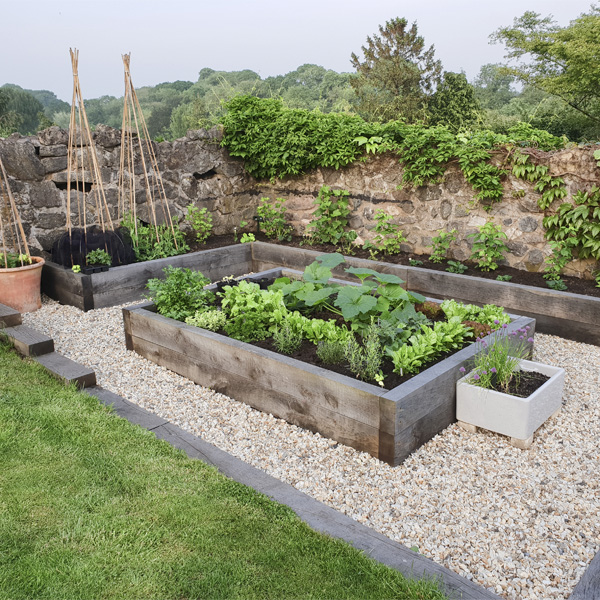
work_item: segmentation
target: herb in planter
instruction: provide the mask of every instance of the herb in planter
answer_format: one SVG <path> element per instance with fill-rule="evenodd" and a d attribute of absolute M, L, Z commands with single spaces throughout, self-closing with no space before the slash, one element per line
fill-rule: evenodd
<path fill-rule="evenodd" d="M 199 209 L 193 204 L 187 205 L 186 221 L 190 224 L 196 236 L 196 241 L 199 243 L 204 243 L 211 235 L 213 225 L 212 216 L 208 211 L 206 207 Z"/>
<path fill-rule="evenodd" d="M 263 232 L 268 238 L 272 238 L 281 241 L 289 241 L 291 238 L 291 232 L 292 228 L 285 218 L 284 198 L 276 198 L 273 204 L 267 196 L 260 199 L 260 203 L 257 209 L 258 221 Z"/>
<path fill-rule="evenodd" d="M 508 282 L 512 279 L 512 276 L 510 275 L 498 275 L 496 278 L 497 281 Z"/>
<path fill-rule="evenodd" d="M 137 259 L 140 262 L 179 255 L 189 251 L 189 247 L 186 243 L 184 234 L 174 222 L 172 228 L 166 225 L 162 225 L 154 226 L 150 224 L 143 224 L 139 219 L 135 220 L 129 212 L 122 220 L 122 226 L 128 230 Z"/>
<path fill-rule="evenodd" d="M 555 290 L 560 291 L 564 291 L 568 289 L 567 285 L 565 284 L 564 280 L 560 279 L 556 280 L 553 280 L 547 281 L 547 286 L 552 289 Z"/>
<path fill-rule="evenodd" d="M 383 387 L 383 375 L 381 371 L 381 367 L 383 362 L 384 353 L 379 334 L 377 325 L 372 318 L 370 326 L 367 329 L 362 339 L 362 343 L 359 343 L 353 335 L 346 344 L 345 357 L 348 362 L 350 370 L 360 379 L 364 381 L 375 381 Z"/>
<path fill-rule="evenodd" d="M 310 239 L 309 243 L 316 243 L 331 244 L 335 246 L 339 246 L 343 242 L 351 241 L 351 232 L 345 231 L 351 212 L 349 205 L 349 192 L 344 190 L 332 190 L 327 186 L 323 186 L 319 191 L 318 197 L 315 201 L 317 208 L 313 213 L 313 218 L 308 227 L 310 235 Z M 354 238 L 356 240 L 356 235 L 354 231 Z"/>
<path fill-rule="evenodd" d="M 390 255 L 398 254 L 400 251 L 400 245 L 407 240 L 402 231 L 397 224 L 393 222 L 393 217 L 380 209 L 375 212 L 376 225 L 374 230 L 376 234 L 372 243 L 367 240 L 362 247 L 369 250 L 372 259 L 375 259 L 379 253 Z"/>
<path fill-rule="evenodd" d="M 109 266 L 113 263 L 110 254 L 102 249 L 97 249 L 89 252 L 86 256 L 86 261 L 88 265 Z"/>
<path fill-rule="evenodd" d="M 394 362 L 394 371 L 402 375 L 416 373 L 426 364 L 442 354 L 451 350 L 458 350 L 463 346 L 464 340 L 472 335 L 465 325 L 461 323 L 458 317 L 452 317 L 446 322 L 437 322 L 431 327 L 421 325 L 421 331 L 414 333 L 407 342 L 399 347 L 388 347 L 387 352 Z"/>
<path fill-rule="evenodd" d="M 554 289 L 558 289 L 563 290 L 567 289 L 561 278 L 562 271 L 573 258 L 572 249 L 576 242 L 573 238 L 569 238 L 559 241 L 549 241 L 553 253 L 545 258 L 546 267 L 543 275 L 544 279 L 548 280 L 548 286 Z M 550 285 L 551 281 L 560 282 Z"/>
<path fill-rule="evenodd" d="M 303 339 L 302 332 L 295 329 L 288 320 L 284 319 L 283 320 L 273 333 L 273 341 L 278 351 L 284 354 L 291 354 L 300 347 Z"/>
<path fill-rule="evenodd" d="M 418 267 L 424 264 L 422 260 L 414 259 L 409 259 L 409 266 L 414 267 Z"/>
<path fill-rule="evenodd" d="M 447 256 L 451 243 L 456 240 L 457 230 L 453 229 L 448 232 L 441 230 L 438 231 L 438 236 L 432 237 L 432 251 L 429 260 L 435 263 L 440 263 L 447 258 Z"/>
<path fill-rule="evenodd" d="M 527 358 L 531 352 L 533 341 L 533 337 L 528 337 L 529 327 L 522 328 L 510 334 L 506 334 L 507 324 L 502 324 L 494 335 L 493 339 L 490 344 L 484 339 L 478 339 L 477 343 L 482 347 L 474 359 L 473 373 L 467 382 L 473 385 L 507 393 L 513 381 L 518 384 L 518 380 L 522 373 L 517 368 L 521 359 Z M 465 373 L 466 369 L 461 367 L 460 372 Z M 495 324 L 500 325 L 499 320 Z"/>
<path fill-rule="evenodd" d="M 246 342 L 265 339 L 272 334 L 270 330 L 280 323 L 287 311 L 283 301 L 283 295 L 282 291 L 261 290 L 258 284 L 245 281 L 240 281 L 236 287 L 226 287 L 223 293 L 221 307 L 227 318 L 224 329 L 227 334 L 236 339 Z"/>
<path fill-rule="evenodd" d="M 506 234 L 501 231 L 501 227 L 496 225 L 490 221 L 481 227 L 477 233 L 470 234 L 466 237 L 473 237 L 473 242 L 471 259 L 476 262 L 479 268 L 483 271 L 488 271 L 497 269 L 498 265 L 496 261 L 503 258 L 505 252 L 509 250 L 503 241 L 508 239 Z"/>
<path fill-rule="evenodd" d="M 238 233 L 246 227 L 247 227 L 248 223 L 247 221 L 243 220 L 241 220 L 239 226 L 234 226 L 233 230 L 234 240 L 237 244 L 238 238 Z"/>
<path fill-rule="evenodd" d="M 199 310 L 192 316 L 186 317 L 185 322 L 191 325 L 212 331 L 218 331 L 224 328 L 227 319 L 225 313 L 218 309 L 214 308 L 210 308 L 205 310 Z"/>
<path fill-rule="evenodd" d="M 501 325 L 510 323 L 510 317 L 506 314 L 502 308 L 495 305 L 489 304 L 482 307 L 476 305 L 460 303 L 452 299 L 448 299 L 442 302 L 441 307 L 448 318 L 457 317 L 462 321 L 474 321 L 491 326 L 500 324 Z"/>
<path fill-rule="evenodd" d="M 0 267 L 5 268 L 18 268 L 32 264 L 32 260 L 30 256 L 26 254 L 22 254 L 10 253 L 8 252 L 4 254 L 0 254 Z"/>
<path fill-rule="evenodd" d="M 330 364 L 335 365 L 343 363 L 345 360 L 345 352 L 347 345 L 346 340 L 325 340 L 318 343 L 316 352 L 318 357 L 325 364 Z"/>
<path fill-rule="evenodd" d="M 243 233 L 240 239 L 240 243 L 245 243 L 254 242 L 256 238 L 254 234 L 252 233 Z"/>

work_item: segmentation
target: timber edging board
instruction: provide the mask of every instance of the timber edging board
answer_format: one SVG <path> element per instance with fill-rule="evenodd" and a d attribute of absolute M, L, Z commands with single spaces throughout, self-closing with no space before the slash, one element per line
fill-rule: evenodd
<path fill-rule="evenodd" d="M 151 302 L 123 309 L 126 344 L 128 349 L 197 383 L 211 388 L 279 418 L 369 454 L 393 466 L 400 464 L 408 455 L 456 420 L 456 382 L 461 375 L 458 369 L 464 365 L 466 369 L 477 350 L 476 344 L 471 344 L 392 390 L 387 390 L 224 336 L 164 317 L 156 313 Z M 508 333 L 528 325 L 532 336 L 535 329 L 535 321 L 528 317 L 516 317 L 507 328 Z"/>
<path fill-rule="evenodd" d="M 507 312 L 535 318 L 537 331 L 595 345 L 600 345 L 600 298 L 536 287 L 407 266 L 350 257 L 345 257 L 347 263 L 333 271 L 337 277 L 349 278 L 342 270 L 347 267 L 367 267 L 383 273 L 395 274 L 405 280 L 407 289 L 438 299 L 450 298 L 467 303 L 482 305 L 492 303 L 503 307 Z M 302 270 L 322 253 L 308 249 L 302 249 L 259 242 L 254 242 L 252 248 L 253 270 L 258 271 L 276 266 L 283 266 L 294 269 Z"/>
<path fill-rule="evenodd" d="M 147 279 L 163 276 L 162 270 L 168 265 L 191 268 L 202 272 L 213 281 L 228 275 L 236 276 L 277 267 L 285 267 L 302 270 L 322 253 L 313 250 L 259 242 L 212 249 L 178 256 L 111 268 L 106 272 L 89 275 L 78 274 L 47 260 L 42 273 L 42 292 L 61 303 L 75 306 L 84 311 L 137 301 L 142 299 Z M 600 298 L 474 277 L 345 256 L 346 264 L 333 270 L 335 276 L 348 279 L 343 269 L 349 266 L 371 268 L 380 272 L 394 274 L 405 280 L 407 288 L 433 298 L 453 298 L 460 301 L 477 304 L 493 303 L 504 307 L 507 312 L 536 318 L 536 331 L 555 335 L 581 342 L 600 345 Z"/>
<path fill-rule="evenodd" d="M 238 244 L 221 248 L 217 248 L 160 259 L 115 267 L 111 267 L 108 271 L 89 275 L 78 273 L 50 261 L 46 261 L 42 273 L 42 292 L 61 303 L 74 306 L 84 311 L 118 305 L 142 299 L 147 281 L 152 278 L 164 278 L 163 269 L 168 266 L 198 270 L 213 281 L 228 275 L 242 275 L 252 270 L 250 244 Z"/>

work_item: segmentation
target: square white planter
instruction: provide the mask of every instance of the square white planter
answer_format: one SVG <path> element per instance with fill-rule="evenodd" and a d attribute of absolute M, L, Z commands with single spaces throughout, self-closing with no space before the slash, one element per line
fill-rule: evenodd
<path fill-rule="evenodd" d="M 473 385 L 467 382 L 471 375 L 470 373 L 461 378 L 457 383 L 457 419 L 462 426 L 473 431 L 478 427 L 511 437 L 511 441 L 515 446 L 526 448 L 530 446 L 534 432 L 551 416 L 561 409 L 565 369 L 522 359 L 518 365 L 521 370 L 539 372 L 551 378 L 526 399 Z"/>

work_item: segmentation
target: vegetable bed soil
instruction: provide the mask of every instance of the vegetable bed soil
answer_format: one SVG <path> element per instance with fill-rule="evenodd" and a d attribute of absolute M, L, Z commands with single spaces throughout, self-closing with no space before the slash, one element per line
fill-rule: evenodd
<path fill-rule="evenodd" d="M 126 343 L 128 349 L 197 383 L 211 388 L 288 422 L 368 453 L 393 466 L 400 464 L 408 455 L 456 420 L 456 381 L 461 377 L 460 366 L 469 367 L 478 345 L 471 344 L 395 387 L 389 390 L 250 344 L 158 315 L 152 302 L 123 308 Z M 509 333 L 529 325 L 531 336 L 535 328 L 535 320 L 528 317 L 514 317 L 508 328 Z"/>

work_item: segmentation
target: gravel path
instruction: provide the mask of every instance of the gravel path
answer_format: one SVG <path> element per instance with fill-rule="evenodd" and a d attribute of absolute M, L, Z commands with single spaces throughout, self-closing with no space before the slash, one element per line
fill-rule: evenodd
<path fill-rule="evenodd" d="M 566 368 L 564 409 L 537 432 L 531 450 L 514 449 L 503 436 L 489 433 L 470 434 L 453 424 L 395 468 L 355 450 L 256 411 L 237 401 L 195 384 L 126 350 L 120 307 L 83 312 L 45 299 L 42 309 L 24 316 L 25 323 L 53 337 L 57 351 L 96 370 L 98 384 L 161 416 L 226 451 L 284 481 L 408 547 L 416 546 L 422 554 L 509 599 L 567 599 L 600 546 L 600 485 L 597 477 L 600 464 L 600 348 L 537 333 L 534 359 Z"/>

